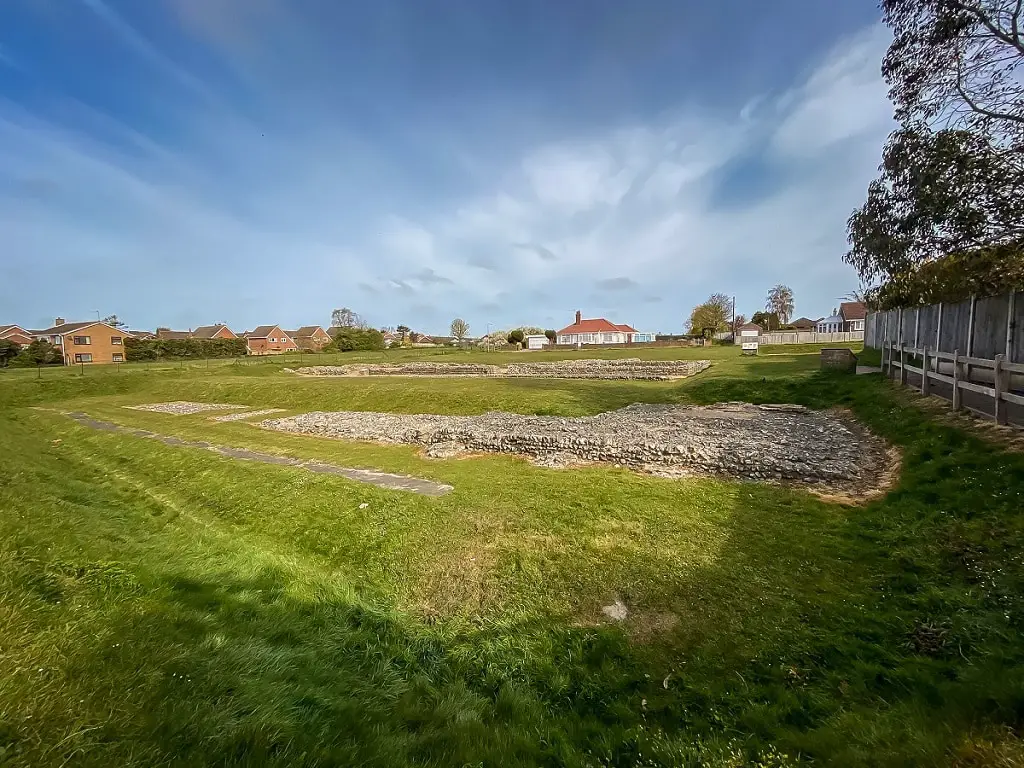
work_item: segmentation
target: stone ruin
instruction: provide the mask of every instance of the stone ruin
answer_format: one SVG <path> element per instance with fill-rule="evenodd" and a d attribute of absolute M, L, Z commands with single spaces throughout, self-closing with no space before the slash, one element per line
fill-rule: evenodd
<path fill-rule="evenodd" d="M 316 366 L 300 368 L 295 373 L 310 376 L 418 376 L 463 377 L 548 378 L 623 380 L 669 380 L 693 376 L 707 369 L 712 364 L 706 360 L 642 360 L 638 358 L 608 360 L 592 359 L 513 363 L 504 366 L 473 363 L 422 362 L 388 363 L 361 363 L 336 366 Z"/>
<path fill-rule="evenodd" d="M 635 405 L 594 416 L 573 418 L 491 412 L 476 416 L 409 415 L 366 412 L 316 412 L 261 422 L 263 428 L 331 438 L 424 446 L 430 456 L 443 457 L 475 452 L 521 454 L 546 467 L 601 462 L 668 476 L 717 475 L 753 480 L 821 485 L 855 494 L 878 486 L 887 458 L 885 444 L 847 417 L 836 413 L 811 411 L 800 406 L 727 403 L 713 406 Z"/>

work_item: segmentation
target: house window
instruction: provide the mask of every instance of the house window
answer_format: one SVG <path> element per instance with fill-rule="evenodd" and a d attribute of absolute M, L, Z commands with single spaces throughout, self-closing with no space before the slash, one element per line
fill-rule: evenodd
<path fill-rule="evenodd" d="M 76 336 L 72 338 L 75 345 L 91 345 L 91 336 Z"/>
<path fill-rule="evenodd" d="M 123 362 L 123 354 L 121 353 L 113 353 L 112 358 L 113 362 Z"/>
<path fill-rule="evenodd" d="M 122 337 L 118 336 L 114 336 L 112 337 L 111 338 L 111 344 L 114 345 L 122 345 Z"/>
<path fill-rule="evenodd" d="M 272 337 L 267 340 L 271 343 L 275 343 L 277 342 L 277 338 Z"/>
<path fill-rule="evenodd" d="M 75 353 L 75 363 L 81 363 L 92 362 L 92 355 L 89 353 Z"/>

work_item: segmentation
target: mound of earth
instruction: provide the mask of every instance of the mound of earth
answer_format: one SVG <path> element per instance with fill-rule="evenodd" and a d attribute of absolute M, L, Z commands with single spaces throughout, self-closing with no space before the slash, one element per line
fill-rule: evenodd
<path fill-rule="evenodd" d="M 491 412 L 476 416 L 409 415 L 367 412 L 316 412 L 260 422 L 264 428 L 331 438 L 423 445 L 430 455 L 451 456 L 467 452 L 520 453 L 547 467 L 601 461 L 666 475 L 722 475 L 746 479 L 782 481 L 821 485 L 853 494 L 878 487 L 887 462 L 886 445 L 847 416 L 838 413 L 811 411 L 800 406 L 727 403 L 713 406 L 634 405 L 595 416 L 572 418 Z"/>

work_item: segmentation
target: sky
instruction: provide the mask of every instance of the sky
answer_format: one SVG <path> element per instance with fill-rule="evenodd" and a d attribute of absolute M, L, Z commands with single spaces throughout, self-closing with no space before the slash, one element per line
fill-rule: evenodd
<path fill-rule="evenodd" d="M 188 328 L 221 321 L 240 331 L 261 324 L 328 325 L 332 308 L 351 307 L 369 323 L 445 334 L 453 317 L 463 317 L 474 334 L 521 325 L 560 329 L 577 311 L 648 331 L 681 332 L 692 307 L 716 291 L 735 297 L 739 314 L 762 309 L 768 288 L 783 282 L 795 291 L 796 316 L 825 316 L 858 281 L 843 260 L 846 218 L 862 201 L 893 123 L 879 64 L 890 39 L 873 0 L 739 0 L 727 4 L 688 0 L 372 0 L 0 0 L 0 322 L 42 328 L 58 316 L 77 321 L 115 313 L 132 328 Z"/>

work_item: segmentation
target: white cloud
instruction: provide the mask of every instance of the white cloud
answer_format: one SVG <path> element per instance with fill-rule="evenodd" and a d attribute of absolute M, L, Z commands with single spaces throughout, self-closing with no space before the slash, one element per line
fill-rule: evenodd
<path fill-rule="evenodd" d="M 477 186 L 486 168 L 492 181 L 457 199 L 449 188 L 409 201 L 402 182 L 425 171 L 403 167 L 378 145 L 366 145 L 339 128 L 339 116 L 323 111 L 256 123 L 223 109 L 175 112 L 182 138 L 170 145 L 80 105 L 63 105 L 65 121 L 42 120 L 0 99 L 0 218 L 5 250 L 18 255 L 18 263 L 89 265 L 76 288 L 55 284 L 39 317 L 12 318 L 30 324 L 55 314 L 83 317 L 97 307 L 141 324 L 194 325 L 221 319 L 237 325 L 322 323 L 333 306 L 354 306 L 374 324 L 446 322 L 444 315 L 462 315 L 474 326 L 568 321 L 576 307 L 652 329 L 678 329 L 690 306 L 713 291 L 737 292 L 739 309 L 749 314 L 771 284 L 788 281 L 796 292 L 798 314 L 826 312 L 854 280 L 841 262 L 848 212 L 861 201 L 887 131 L 890 111 L 877 69 L 887 38 L 874 28 L 839 44 L 805 79 L 780 97 L 758 96 L 728 115 L 692 106 L 658 119 L 577 136 L 556 136 L 499 164 L 490 156 L 467 157 Z M 187 86 L 189 75 L 133 30 L 104 19 L 143 60 Z M 191 20 L 228 45 L 243 45 L 222 14 L 199 15 L 194 0 L 177 0 Z M 8 281 L 0 285 L 0 305 L 16 308 L 37 307 Z M 101 0 L 83 0 L 102 16 Z"/>
<path fill-rule="evenodd" d="M 575 141 L 560 141 L 528 152 L 519 166 L 497 171 L 495 188 L 477 198 L 419 220 L 416 225 L 436 234 L 435 249 L 450 262 L 462 265 L 512 265 L 489 272 L 462 270 L 473 277 L 460 285 L 480 297 L 493 297 L 500 289 L 526 296 L 533 288 L 558 286 L 551 299 L 537 304 L 537 315 L 563 314 L 584 301 L 608 302 L 612 311 L 635 313 L 662 327 L 679 323 L 690 305 L 712 291 L 736 292 L 742 312 L 761 306 L 766 288 L 780 281 L 793 285 L 799 306 L 809 315 L 825 311 L 855 280 L 843 263 L 846 218 L 862 198 L 890 126 L 890 110 L 878 70 L 889 37 L 882 27 L 874 27 L 843 41 L 800 83 L 779 97 L 750 99 L 738 115 L 725 116 L 694 110 L 653 123 Z M 593 293 L 593 286 L 616 286 L 625 273 L 651 296 L 668 300 L 638 302 L 619 291 L 612 302 Z M 532 245 L 540 244 L 553 259 L 537 259 Z M 666 322 L 666 305 L 675 306 L 678 316 Z M 759 159 L 758 168 L 749 168 L 751 157 Z M 498 304 L 486 304 L 492 315 Z"/>

